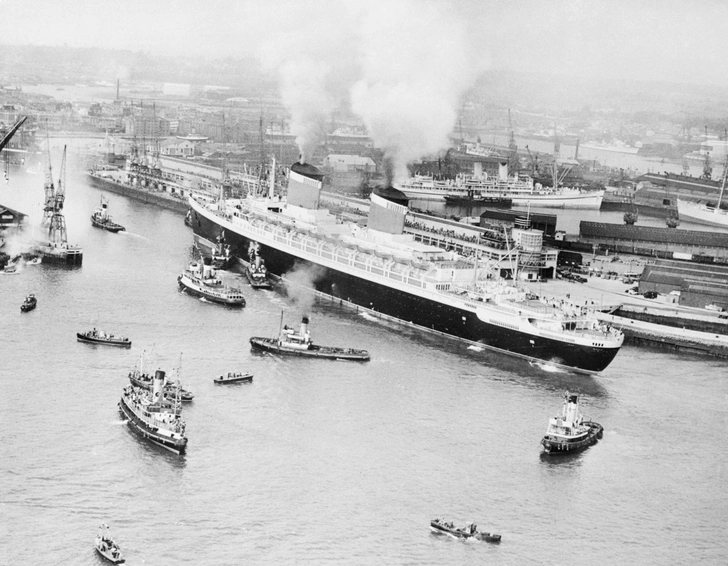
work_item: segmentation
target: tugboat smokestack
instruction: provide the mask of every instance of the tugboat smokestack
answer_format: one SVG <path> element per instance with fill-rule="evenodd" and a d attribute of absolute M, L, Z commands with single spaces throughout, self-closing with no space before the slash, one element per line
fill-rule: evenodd
<path fill-rule="evenodd" d="M 164 386 L 165 380 L 165 372 L 162 370 L 156 370 L 153 383 L 153 391 L 152 400 L 155 404 L 161 402 L 162 398 L 162 394 Z"/>
<path fill-rule="evenodd" d="M 304 315 L 300 326 L 300 333 L 302 337 L 306 337 L 305 336 L 307 332 L 307 328 L 309 323 L 309 319 L 308 316 Z"/>

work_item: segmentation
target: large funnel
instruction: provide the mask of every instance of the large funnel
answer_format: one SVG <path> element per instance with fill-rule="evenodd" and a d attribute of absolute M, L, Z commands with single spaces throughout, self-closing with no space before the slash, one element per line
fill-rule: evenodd
<path fill-rule="evenodd" d="M 370 229 L 392 234 L 402 234 L 404 230 L 404 223 L 408 208 L 404 206 L 389 201 L 375 194 L 372 194 L 367 227 Z"/>
<path fill-rule="evenodd" d="M 508 180 L 508 165 L 507 161 L 503 161 L 499 163 L 499 180 L 504 182 Z"/>
<path fill-rule="evenodd" d="M 309 164 L 303 164 L 296 162 L 291 167 L 289 176 L 287 201 L 289 205 L 297 206 L 315 211 L 318 208 L 320 191 L 322 187 L 323 174 L 315 167 Z"/>

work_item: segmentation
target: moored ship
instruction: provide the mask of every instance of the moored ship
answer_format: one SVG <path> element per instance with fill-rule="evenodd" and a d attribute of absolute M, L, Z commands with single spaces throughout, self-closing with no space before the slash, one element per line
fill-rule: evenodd
<path fill-rule="evenodd" d="M 686 218 L 698 223 L 716 226 L 728 227 L 728 210 L 721 207 L 726 181 L 728 174 L 728 167 L 726 165 L 717 204 L 706 202 L 706 203 L 677 199 L 677 205 L 679 218 Z"/>
<path fill-rule="evenodd" d="M 460 175 L 454 180 L 436 180 L 431 177 L 414 177 L 395 187 L 412 199 L 430 199 L 451 201 L 462 199 L 493 199 L 497 202 L 509 202 L 515 206 L 528 206 L 550 208 L 574 208 L 599 209 L 604 195 L 604 190 L 587 190 L 560 186 L 556 178 L 551 188 L 535 182 L 533 178 L 526 175 L 509 175 L 507 162 L 501 162 L 498 175 L 489 175 L 477 169 L 473 175 Z"/>
<path fill-rule="evenodd" d="M 167 399 L 164 394 L 165 372 L 157 369 L 154 376 L 152 389 L 149 390 L 131 385 L 124 388 L 119 404 L 120 411 L 128 419 L 128 423 L 137 434 L 166 449 L 181 455 L 185 452 L 188 440 L 185 435 L 185 423 L 181 416 L 181 401 L 177 399 Z"/>
<path fill-rule="evenodd" d="M 564 454 L 578 452 L 596 443 L 603 435 L 603 428 L 600 424 L 590 421 L 586 421 L 579 411 L 579 398 L 578 394 L 572 394 L 567 391 L 564 398 L 564 403 L 561 414 L 550 419 L 546 434 L 541 442 L 545 453 L 550 454 Z"/>
<path fill-rule="evenodd" d="M 196 233 L 208 238 L 224 229 L 234 255 L 244 258 L 251 245 L 257 246 L 271 274 L 284 278 L 289 271 L 308 270 L 313 275 L 305 285 L 321 293 L 388 316 L 422 329 L 434 331 L 484 347 L 589 373 L 603 371 L 616 356 L 625 338 L 621 331 L 599 322 L 593 312 L 567 304 L 548 304 L 542 299 L 535 299 L 512 281 L 505 280 L 493 269 L 486 269 L 474 259 L 418 242 L 403 231 L 407 208 L 372 194 L 367 228 L 340 221 L 327 210 L 318 208 L 322 174 L 312 165 L 297 163 L 290 168 L 287 201 L 273 196 L 271 187 L 270 197 L 221 200 L 213 204 L 191 197 L 189 202 L 197 221 L 193 228 Z"/>
<path fill-rule="evenodd" d="M 178 283 L 182 289 L 194 295 L 199 296 L 216 303 L 234 306 L 245 306 L 245 299 L 242 293 L 238 289 L 230 287 L 224 285 L 221 279 L 218 278 L 213 267 L 204 261 L 203 263 L 195 262 L 190 263 L 188 267 L 178 278 Z"/>

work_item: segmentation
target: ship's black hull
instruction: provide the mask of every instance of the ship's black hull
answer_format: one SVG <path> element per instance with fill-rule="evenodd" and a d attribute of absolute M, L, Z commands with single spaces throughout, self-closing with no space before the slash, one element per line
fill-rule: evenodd
<path fill-rule="evenodd" d="M 95 220 L 92 216 L 91 221 L 93 226 L 113 233 L 117 233 L 121 231 L 125 231 L 126 230 L 124 226 L 110 222 L 102 222 Z"/>
<path fill-rule="evenodd" d="M 148 440 L 159 446 L 178 454 L 185 454 L 187 443 L 186 437 L 181 441 L 175 441 L 164 436 L 158 434 L 136 415 L 133 411 L 128 408 L 123 401 L 119 401 L 119 407 L 122 414 L 128 419 L 128 423 L 131 427 L 133 431 L 143 438 Z"/>
<path fill-rule="evenodd" d="M 265 258 L 268 272 L 281 278 L 294 271 L 305 271 L 315 290 L 325 294 L 421 327 L 473 342 L 514 355 L 570 368 L 581 372 L 596 373 L 606 368 L 616 355 L 619 348 L 602 348 L 579 345 L 525 333 L 481 321 L 474 313 L 363 279 L 344 272 L 328 268 L 259 242 L 259 255 Z M 192 227 L 195 233 L 208 239 L 217 237 L 222 226 L 193 210 L 191 221 Z M 235 257 L 246 257 L 252 239 L 224 227 L 227 241 Z"/>

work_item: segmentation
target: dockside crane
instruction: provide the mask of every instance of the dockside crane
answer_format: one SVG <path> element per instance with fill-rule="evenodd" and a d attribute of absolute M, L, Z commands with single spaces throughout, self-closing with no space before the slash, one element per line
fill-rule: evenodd
<path fill-rule="evenodd" d="M 67 244 L 67 234 L 65 220 L 63 213 L 63 209 L 65 198 L 66 166 L 66 158 L 67 148 L 64 146 L 60 175 L 52 199 L 50 223 L 48 233 L 50 243 L 58 247 Z"/>
<path fill-rule="evenodd" d="M 55 187 L 53 179 L 53 175 L 51 161 L 51 155 L 49 139 L 47 135 L 47 157 L 48 163 L 44 185 L 44 203 L 42 225 L 45 226 L 50 226 L 54 208 L 55 192 Z"/>

